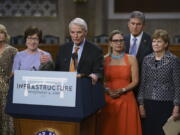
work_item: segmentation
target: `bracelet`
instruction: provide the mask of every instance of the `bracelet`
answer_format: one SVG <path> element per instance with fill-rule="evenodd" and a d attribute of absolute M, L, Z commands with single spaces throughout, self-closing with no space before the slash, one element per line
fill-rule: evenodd
<path fill-rule="evenodd" d="M 122 88 L 123 93 L 124 93 L 128 90 L 126 88 Z"/>
<path fill-rule="evenodd" d="M 108 92 L 109 90 L 109 88 L 105 88 L 105 92 Z"/>

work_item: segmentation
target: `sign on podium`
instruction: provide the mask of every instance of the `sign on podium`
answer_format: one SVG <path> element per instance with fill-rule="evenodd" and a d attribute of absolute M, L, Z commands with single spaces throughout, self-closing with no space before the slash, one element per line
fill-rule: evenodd
<path fill-rule="evenodd" d="M 100 82 L 99 82 L 92 86 L 92 80 L 87 77 L 76 79 L 76 73 L 70 72 L 41 71 L 15 71 L 14 76 L 10 82 L 10 85 L 7 99 L 6 112 L 7 113 L 12 116 L 16 119 L 16 131 L 18 135 L 32 135 L 43 132 L 52 133 L 56 131 L 56 135 L 84 135 L 82 134 L 91 135 L 95 135 L 95 128 L 96 118 L 94 114 L 101 108 L 105 105 L 104 94 L 104 88 Z M 53 131 L 49 131 L 49 129 L 53 129 Z"/>
<path fill-rule="evenodd" d="M 76 99 L 76 73 L 68 72 L 51 72 L 47 71 L 45 72 L 39 71 L 41 72 L 33 71 L 24 71 L 18 70 L 16 71 L 15 72 L 14 80 L 13 95 L 13 103 L 18 104 L 40 105 L 57 106 L 75 107 Z"/>

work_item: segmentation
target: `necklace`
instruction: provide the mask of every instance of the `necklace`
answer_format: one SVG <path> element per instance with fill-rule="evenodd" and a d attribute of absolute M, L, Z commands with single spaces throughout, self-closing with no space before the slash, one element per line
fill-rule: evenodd
<path fill-rule="evenodd" d="M 126 53 L 122 52 L 121 54 L 117 56 L 113 55 L 113 53 L 111 54 L 111 58 L 116 59 L 121 59 L 124 55 Z"/>

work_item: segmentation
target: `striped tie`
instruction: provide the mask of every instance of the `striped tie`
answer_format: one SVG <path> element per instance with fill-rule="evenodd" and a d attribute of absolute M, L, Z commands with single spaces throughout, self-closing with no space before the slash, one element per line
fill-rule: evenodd
<path fill-rule="evenodd" d="M 137 43 L 136 45 L 137 38 L 133 38 L 133 43 L 131 48 L 130 49 L 129 54 L 134 55 L 132 56 L 136 56 L 137 48 Z"/>
<path fill-rule="evenodd" d="M 79 47 L 77 46 L 75 47 L 74 48 L 74 53 L 72 55 L 70 65 L 69 71 L 71 72 L 75 72 L 77 70 L 78 60 L 78 53 Z"/>

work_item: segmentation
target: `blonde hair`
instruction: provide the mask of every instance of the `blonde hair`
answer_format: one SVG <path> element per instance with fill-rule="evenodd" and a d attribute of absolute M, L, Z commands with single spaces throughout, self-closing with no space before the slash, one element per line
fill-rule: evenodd
<path fill-rule="evenodd" d="M 10 37 L 5 26 L 1 24 L 0 25 L 0 33 L 3 33 L 5 36 L 5 42 L 9 42 L 7 41 L 11 38 Z"/>
<path fill-rule="evenodd" d="M 117 30 L 112 30 L 114 31 L 110 32 L 108 39 L 110 43 L 111 42 L 113 38 L 114 35 L 118 34 L 122 36 L 123 38 L 124 36 L 123 32 L 120 32 L 122 31 L 115 29 Z M 112 48 L 109 44 L 108 49 L 108 53 L 104 56 L 108 56 L 112 54 Z M 124 45 L 124 50 L 125 48 L 125 43 Z"/>

